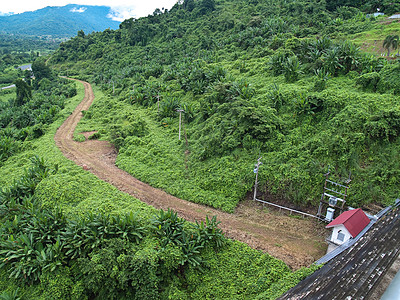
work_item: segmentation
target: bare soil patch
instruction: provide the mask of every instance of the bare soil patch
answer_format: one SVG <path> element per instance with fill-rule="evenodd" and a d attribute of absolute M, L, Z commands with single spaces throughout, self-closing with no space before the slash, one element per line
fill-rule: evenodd
<path fill-rule="evenodd" d="M 326 246 L 324 241 L 326 233 L 324 225 L 313 219 L 304 219 L 286 215 L 273 210 L 267 209 L 251 200 L 245 200 L 237 208 L 234 214 L 225 213 L 216 209 L 177 198 L 138 180 L 115 166 L 115 160 L 117 156 L 117 152 L 111 144 L 105 141 L 89 140 L 82 142 L 77 142 L 72 139 L 75 128 L 82 116 L 82 111 L 88 109 L 94 100 L 94 94 L 89 83 L 80 81 L 85 87 L 85 96 L 83 100 L 57 131 L 54 139 L 57 145 L 66 157 L 94 174 L 99 178 L 115 186 L 120 190 L 129 194 L 158 209 L 166 209 L 170 208 L 177 212 L 179 216 L 189 221 L 204 220 L 206 216 L 217 216 L 217 220 L 221 221 L 220 226 L 228 237 L 246 243 L 253 248 L 266 252 L 277 258 L 282 260 L 292 268 L 297 269 L 304 266 L 308 266 L 313 262 L 325 254 Z M 87 137 L 95 132 L 82 133 Z"/>

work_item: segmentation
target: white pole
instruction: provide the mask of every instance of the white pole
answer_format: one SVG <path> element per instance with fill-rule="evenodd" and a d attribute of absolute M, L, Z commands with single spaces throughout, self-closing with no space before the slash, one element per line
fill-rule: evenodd
<path fill-rule="evenodd" d="M 258 170 L 260 165 L 262 164 L 261 159 L 262 158 L 261 155 L 258 159 L 257 164 L 256 162 L 254 171 L 256 174 L 254 190 L 253 200 L 256 200 L 256 196 L 258 183 Z"/>
<path fill-rule="evenodd" d="M 258 170 L 256 173 L 255 185 L 254 190 L 253 200 L 256 200 L 257 187 L 258 181 L 257 183 L 258 177 Z"/>
<path fill-rule="evenodd" d="M 179 141 L 181 138 L 181 113 L 185 111 L 183 109 L 179 109 L 177 110 L 179 113 Z"/>

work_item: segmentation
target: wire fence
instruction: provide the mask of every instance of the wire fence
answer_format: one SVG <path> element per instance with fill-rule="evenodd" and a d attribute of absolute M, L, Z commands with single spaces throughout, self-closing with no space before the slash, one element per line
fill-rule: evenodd
<path fill-rule="evenodd" d="M 320 219 L 320 218 L 314 215 L 310 214 L 300 211 L 286 207 L 275 204 L 267 201 L 261 200 L 256 198 L 255 201 L 272 206 L 276 207 L 277 208 L 290 211 L 290 214 L 294 213 L 302 215 L 304 218 L 305 216 L 310 217 Z"/>

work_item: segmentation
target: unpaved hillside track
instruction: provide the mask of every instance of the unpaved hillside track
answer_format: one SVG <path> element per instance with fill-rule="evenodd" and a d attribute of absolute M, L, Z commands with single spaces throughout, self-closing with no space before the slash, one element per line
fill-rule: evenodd
<path fill-rule="evenodd" d="M 72 139 L 75 128 L 82 116 L 82 111 L 88 109 L 93 102 L 94 96 L 90 83 L 79 81 L 85 86 L 85 97 L 63 124 L 59 128 L 54 137 L 56 144 L 66 157 L 103 180 L 115 186 L 120 190 L 129 194 L 158 209 L 166 209 L 170 208 L 177 212 L 179 216 L 189 221 L 204 220 L 206 215 L 211 216 L 217 215 L 217 220 L 221 221 L 220 227 L 228 237 L 247 243 L 251 247 L 268 253 L 282 260 L 294 269 L 309 265 L 324 254 L 324 240 L 322 226 L 314 220 L 299 219 L 274 213 L 266 213 L 259 209 L 258 205 L 249 200 L 242 202 L 233 215 L 202 205 L 197 204 L 174 197 L 161 190 L 152 187 L 136 179 L 126 172 L 116 167 L 115 162 L 117 152 L 111 144 L 105 141 L 89 140 L 82 142 L 77 142 Z M 91 133 L 84 133 L 87 137 Z"/>

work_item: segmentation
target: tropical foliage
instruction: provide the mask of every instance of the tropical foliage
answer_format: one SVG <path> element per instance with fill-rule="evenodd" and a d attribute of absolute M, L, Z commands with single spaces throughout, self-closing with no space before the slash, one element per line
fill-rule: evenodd
<path fill-rule="evenodd" d="M 62 44 L 51 60 L 62 74 L 67 70 L 82 79 L 93 80 L 110 98 L 98 100 L 85 116 L 80 130 L 98 130 L 101 138 L 110 139 L 119 149 L 118 165 L 135 176 L 178 197 L 231 211 L 253 186 L 252 165 L 259 155 L 263 156 L 264 164 L 260 170 L 262 190 L 300 205 L 313 204 L 319 201 L 323 176 L 329 166 L 336 180 L 353 177 L 348 204 L 356 206 L 371 202 L 388 203 L 399 195 L 396 186 L 398 175 L 380 169 L 390 160 L 390 168 L 396 169 L 397 129 L 394 123 L 384 123 L 379 117 L 398 105 L 398 64 L 367 54 L 350 41 L 335 38 L 373 28 L 378 24 L 375 18 L 367 18 L 362 10 L 367 8 L 360 3 L 347 3 L 350 7 L 342 7 L 334 1 L 325 6 L 317 1 L 282 2 L 279 6 L 266 2 L 213 3 L 184 1 L 175 5 L 171 10 L 158 11 L 146 18 L 124 20 L 119 30 L 79 36 Z M 183 142 L 176 140 L 179 115 L 177 109 L 184 109 Z M 379 178 L 382 171 L 384 180 Z"/>
<path fill-rule="evenodd" d="M 16 91 L 16 95 L 14 99 L 10 97 L 7 101 L 0 102 L 0 165 L 11 156 L 23 149 L 24 142 L 37 138 L 43 135 L 46 131 L 47 126 L 57 118 L 57 114 L 64 108 L 65 99 L 72 97 L 77 94 L 75 84 L 65 79 L 58 79 L 51 71 L 49 67 L 45 65 L 44 61 L 38 59 L 32 65 L 36 78 L 32 81 L 30 74 L 24 78 L 15 80 Z"/>
<path fill-rule="evenodd" d="M 172 211 L 158 211 L 102 182 L 65 159 L 55 147 L 53 137 L 56 130 L 82 97 L 83 88 L 54 75 L 68 75 L 94 83 L 97 97 L 91 108 L 85 112 L 76 132 L 97 130 L 94 137 L 111 141 L 119 150 L 117 165 L 140 179 L 179 197 L 232 212 L 252 188 L 254 181 L 253 165 L 260 155 L 263 163 L 259 170 L 259 196 L 270 195 L 301 206 L 314 205 L 319 201 L 324 174 L 329 167 L 335 180 L 352 178 L 348 201 L 351 206 L 362 206 L 373 202 L 384 205 L 399 197 L 399 120 L 400 68 L 398 62 L 364 53 L 359 46 L 345 39 L 347 35 L 358 35 L 382 25 L 378 19 L 364 15 L 379 8 L 388 13 L 397 8 L 398 1 L 208 1 L 184 1 L 177 2 L 171 10 L 157 9 L 146 18 L 124 20 L 119 29 L 87 34 L 83 32 L 63 43 L 49 59 L 36 58 L 32 66 L 36 79 L 19 82 L 17 95 L 1 105 L 1 171 L 0 182 L 3 187 L 0 197 L 0 289 L 5 297 L 40 299 L 144 299 L 189 299 L 193 298 L 274 299 L 313 271 L 314 267 L 293 272 L 279 260 L 224 237 L 214 216 L 191 225 Z M 179 116 L 176 109 L 182 109 L 181 140 L 178 140 Z M 33 158 L 32 167 L 24 171 L 35 153 L 47 159 Z M 17 74 L 12 81 L 28 76 Z"/>
<path fill-rule="evenodd" d="M 132 213 L 126 214 L 109 214 L 88 212 L 82 215 L 66 215 L 58 206 L 51 209 L 42 207 L 43 192 L 38 192 L 39 186 L 44 184 L 52 188 L 46 181 L 63 172 L 58 166 L 50 166 L 41 158 L 33 156 L 31 167 L 24 172 L 22 176 L 0 192 L 0 270 L 4 281 L 7 276 L 12 288 L 18 285 L 20 288 L 3 292 L 4 298 L 8 295 L 27 297 L 31 299 L 129 299 L 158 298 L 165 299 L 179 295 L 191 298 L 241 294 L 247 298 L 253 298 L 262 292 L 270 297 L 281 293 L 295 281 L 285 279 L 299 273 L 298 280 L 315 269 L 292 273 L 286 265 L 280 261 L 225 238 L 215 217 L 191 224 L 178 217 L 174 211 L 159 211 L 150 218 L 143 218 Z M 266 291 L 274 285 L 282 285 L 286 287 L 278 291 Z M 36 287 L 36 294 L 28 293 Z M 229 288 L 222 282 L 230 282 Z M 200 282 L 203 288 L 197 288 Z"/>
<path fill-rule="evenodd" d="M 388 53 L 387 52 L 387 56 L 390 56 L 390 49 L 396 50 L 398 48 L 399 42 L 399 35 L 388 35 L 385 39 L 383 43 L 383 47 L 387 49 Z"/>

